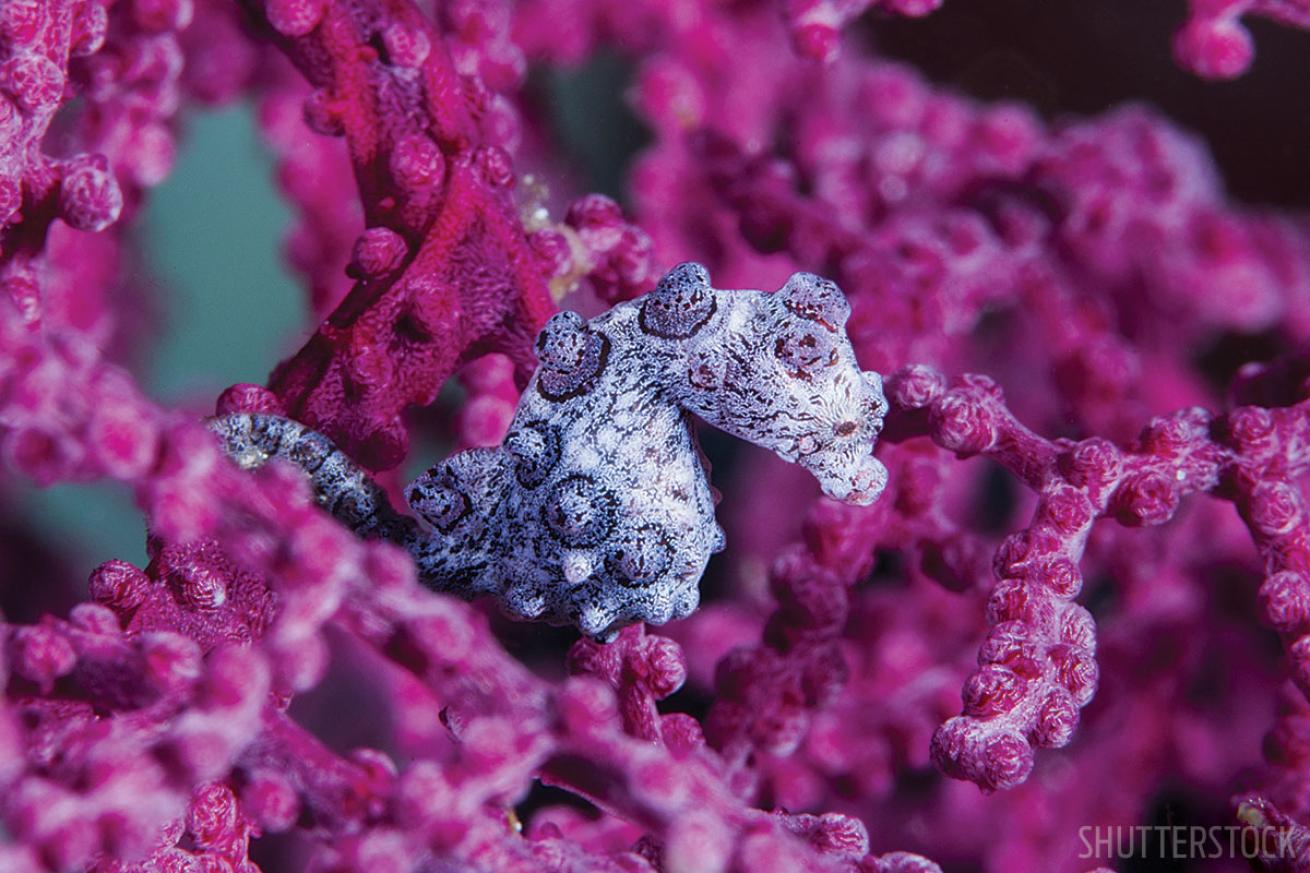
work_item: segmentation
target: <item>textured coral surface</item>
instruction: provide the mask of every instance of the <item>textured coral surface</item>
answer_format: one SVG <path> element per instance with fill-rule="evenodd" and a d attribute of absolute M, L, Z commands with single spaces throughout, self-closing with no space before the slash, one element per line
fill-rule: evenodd
<path fill-rule="evenodd" d="M 145 567 L 116 558 L 64 579 L 59 554 L 6 512 L 0 557 L 0 870 L 159 873 L 534 871 L 911 873 L 1310 868 L 1310 225 L 1304 216 L 1236 201 L 1202 140 L 1144 102 L 1054 121 L 1023 102 L 974 100 L 889 59 L 887 39 L 962 12 L 984 22 L 1018 0 L 0 0 L 0 500 L 16 485 L 108 482 L 133 498 L 148 529 Z M 141 385 L 135 348 L 149 343 L 150 291 L 138 270 L 141 213 L 172 169 L 185 118 L 224 104 L 252 107 L 293 215 L 284 255 L 305 288 L 305 327 L 263 385 L 235 383 L 204 409 L 167 407 Z M 1304 0 L 1192 0 L 1176 4 L 1176 35 L 1150 48 L 1223 96 L 1215 80 L 1258 75 L 1263 34 L 1310 27 Z M 601 99 L 585 100 L 580 150 L 551 91 L 581 64 L 645 131 L 639 153 L 610 155 Z M 581 155 L 625 166 L 624 202 L 588 190 Z M 1300 118 L 1302 80 L 1284 82 L 1279 111 Z M 399 468 L 431 470 L 402 489 Z"/>

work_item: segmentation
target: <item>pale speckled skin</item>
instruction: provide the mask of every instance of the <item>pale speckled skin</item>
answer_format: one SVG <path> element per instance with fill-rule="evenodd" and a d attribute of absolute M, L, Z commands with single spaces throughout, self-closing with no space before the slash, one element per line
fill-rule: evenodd
<path fill-rule="evenodd" d="M 465 596 L 493 594 L 511 616 L 574 625 L 590 636 L 606 640 L 633 620 L 659 624 L 691 614 L 698 604 L 698 584 L 710 555 L 724 547 L 723 532 L 714 520 L 714 501 L 690 423 L 691 414 L 809 469 L 830 497 L 862 505 L 873 502 L 886 484 L 886 470 L 871 454 L 886 408 L 878 373 L 860 373 L 844 328 L 850 309 L 837 286 L 810 274 L 795 274 L 778 293 L 714 290 L 703 267 L 687 263 L 672 270 L 651 293 L 587 321 L 571 311 L 554 315 L 536 341 L 540 365 L 526 389 L 502 447 L 464 451 L 437 465 L 406 487 L 406 498 L 427 526 L 394 512 L 370 480 L 322 436 L 289 420 L 257 415 L 231 415 L 210 422 L 232 456 L 249 467 L 277 455 L 306 468 L 325 507 L 364 536 L 390 538 L 412 552 L 426 585 Z"/>

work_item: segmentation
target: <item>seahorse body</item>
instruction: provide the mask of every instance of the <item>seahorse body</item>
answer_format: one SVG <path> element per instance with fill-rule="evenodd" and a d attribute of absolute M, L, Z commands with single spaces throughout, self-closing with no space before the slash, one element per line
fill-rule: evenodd
<path fill-rule="evenodd" d="M 659 624 L 691 614 L 699 603 L 698 583 L 710 555 L 724 547 L 723 532 L 714 519 L 714 502 L 689 419 L 693 413 L 724 430 L 773 450 L 812 471 L 830 496 L 856 503 L 872 502 L 885 484 L 886 471 L 871 453 L 886 407 L 877 373 L 860 373 L 843 327 L 850 311 L 836 285 L 809 274 L 797 274 L 777 293 L 714 290 L 703 267 L 686 263 L 668 274 L 653 292 L 586 321 L 571 311 L 554 316 L 537 339 L 540 366 L 526 388 L 502 447 L 464 451 L 435 466 L 408 486 L 406 497 L 427 528 L 393 511 L 375 485 L 323 437 L 292 421 L 257 415 L 229 416 L 212 421 L 231 455 L 249 466 L 276 455 L 306 468 L 325 507 L 363 535 L 387 537 L 411 551 L 426 585 L 466 596 L 495 594 L 507 614 L 571 625 L 598 639 L 610 638 L 625 624 L 639 620 Z"/>

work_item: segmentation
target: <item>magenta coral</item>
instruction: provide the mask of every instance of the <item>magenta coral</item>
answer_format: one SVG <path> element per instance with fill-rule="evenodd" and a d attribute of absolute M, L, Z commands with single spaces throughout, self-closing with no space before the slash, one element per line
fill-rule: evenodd
<path fill-rule="evenodd" d="M 1170 824 L 1231 832 L 1261 870 L 1310 871 L 1310 242 L 1305 218 L 1235 202 L 1202 141 L 1142 104 L 1053 123 L 1020 102 L 983 103 L 935 85 L 863 44 L 885 21 L 932 14 L 937 0 L 774 0 L 758 3 L 640 0 L 0 0 L 0 456 L 5 476 L 45 485 L 110 480 L 133 495 L 148 529 L 144 567 L 116 558 L 90 568 L 76 597 L 5 528 L 0 645 L 0 870 L 250 873 L 260 870 L 930 873 L 951 870 L 1105 872 L 1117 858 L 1082 850 L 1088 834 Z M 233 383 L 209 409 L 163 407 L 138 383 L 124 347 L 149 334 L 137 250 L 142 207 L 173 168 L 182 111 L 249 100 L 293 213 L 284 256 L 306 288 L 307 340 L 260 384 Z M 632 70 L 630 105 L 650 137 L 627 173 L 629 201 L 577 187 L 545 97 L 559 68 L 617 57 Z M 1177 64 L 1207 80 L 1239 76 L 1253 63 L 1252 17 L 1310 29 L 1310 9 L 1295 0 L 1192 0 L 1173 47 Z M 432 468 L 405 491 L 419 519 L 398 513 L 401 462 Z M 773 451 L 729 448 L 695 417 Z M 478 594 L 493 593 L 517 622 L 497 614 Z"/>
<path fill-rule="evenodd" d="M 514 360 L 523 379 L 530 368 L 530 342 L 552 308 L 542 276 L 508 196 L 514 181 L 511 160 L 504 147 L 514 136 L 515 122 L 500 119 L 493 97 L 479 78 L 460 75 L 444 51 L 431 51 L 430 24 L 406 4 L 279 2 L 270 2 L 263 13 L 278 42 L 315 88 L 304 100 L 305 121 L 319 134 L 346 136 L 363 204 L 366 230 L 353 245 L 350 267 L 357 284 L 300 353 L 283 364 L 270 382 L 289 413 L 322 430 L 372 469 L 394 466 L 406 452 L 406 436 L 399 415 L 407 406 L 430 404 L 440 386 L 472 353 L 504 352 Z M 459 274 L 443 264 L 478 262 L 479 272 Z"/>
<path fill-rule="evenodd" d="M 1253 39 L 1241 20 L 1246 16 L 1267 18 L 1293 27 L 1310 29 L 1310 6 L 1302 0 L 1189 0 L 1190 14 L 1186 23 L 1176 35 L 1174 46 L 1175 56 L 1181 65 L 1206 78 L 1225 79 L 1241 75 L 1249 69 L 1254 53 Z"/>

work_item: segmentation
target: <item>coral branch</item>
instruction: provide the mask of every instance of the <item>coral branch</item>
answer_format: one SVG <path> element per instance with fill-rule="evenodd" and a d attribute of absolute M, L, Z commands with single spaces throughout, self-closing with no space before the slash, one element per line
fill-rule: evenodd
<path fill-rule="evenodd" d="M 503 133 L 489 128 L 487 96 L 478 79 L 457 74 L 441 38 L 409 2 L 251 3 L 251 12 L 271 27 L 276 40 L 317 89 L 305 101 L 306 118 L 319 133 L 346 136 L 364 208 L 365 231 L 355 245 L 351 268 L 360 281 L 304 348 L 276 371 L 270 383 L 290 414 L 323 431 L 368 468 L 393 467 L 405 454 L 408 438 L 399 416 L 408 406 L 429 404 L 444 381 L 471 358 L 493 351 L 509 355 L 522 382 L 533 367 L 531 341 L 553 309 L 536 255 L 529 248 L 509 193 L 514 179 Z"/>
<path fill-rule="evenodd" d="M 1186 410 L 1151 422 L 1128 453 L 1100 439 L 1050 442 L 1025 429 L 1009 412 L 996 385 L 984 377 L 964 376 L 948 388 L 941 376 L 928 368 L 910 365 L 894 374 L 888 383 L 893 414 L 888 433 L 890 441 L 920 433 L 962 458 L 980 454 L 995 460 L 1040 495 L 1031 526 L 1005 540 L 995 558 L 997 581 L 988 605 L 989 636 L 979 653 L 979 667 L 964 688 L 964 713 L 944 724 L 933 739 L 933 757 L 946 774 L 974 781 L 986 790 L 1013 787 L 1028 778 L 1034 747 L 1061 747 L 1070 741 L 1080 710 L 1096 692 L 1095 627 L 1089 612 L 1072 602 L 1083 587 L 1080 565 L 1093 521 L 1107 515 L 1128 526 L 1154 526 L 1171 520 L 1185 495 L 1229 487 L 1263 554 L 1270 574 L 1260 592 L 1265 612 L 1279 629 L 1294 634 L 1305 620 L 1300 603 L 1305 596 L 1303 507 L 1298 491 L 1286 483 L 1305 472 L 1310 405 L 1303 403 L 1284 409 L 1240 408 L 1217 424 L 1203 410 Z M 1235 452 L 1211 440 L 1211 425 L 1229 431 Z M 1298 641 L 1290 646 L 1294 676 L 1302 676 Z"/>
<path fill-rule="evenodd" d="M 1238 77 L 1249 69 L 1254 57 L 1254 40 L 1241 21 L 1244 16 L 1261 17 L 1289 26 L 1310 30 L 1310 6 L 1303 0 L 1189 0 L 1189 18 L 1175 37 L 1174 55 L 1180 65 L 1205 78 L 1221 80 Z"/>

